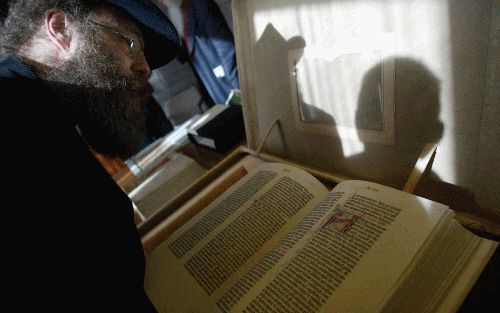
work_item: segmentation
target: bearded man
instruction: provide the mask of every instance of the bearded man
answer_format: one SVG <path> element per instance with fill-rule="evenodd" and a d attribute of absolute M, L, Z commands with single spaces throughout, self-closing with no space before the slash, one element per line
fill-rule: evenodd
<path fill-rule="evenodd" d="M 9 186 L 4 194 L 22 193 L 6 213 L 6 222 L 15 224 L 18 231 L 23 234 L 23 241 L 14 240 L 14 246 L 10 253 L 18 287 L 11 286 L 28 300 L 16 303 L 23 311 L 32 305 L 40 312 L 155 312 L 143 289 L 144 271 L 144 252 L 134 222 L 131 202 L 94 157 L 90 149 L 111 157 L 127 158 L 135 153 L 144 135 L 144 119 L 142 107 L 152 93 L 147 82 L 151 70 L 166 63 L 175 57 L 179 48 L 178 35 L 169 20 L 147 0 L 93 0 L 19 0 L 12 2 L 1 33 L 0 86 L 4 119 L 9 119 L 8 129 L 3 125 L 2 137 L 10 152 L 5 154 L 5 178 Z"/>

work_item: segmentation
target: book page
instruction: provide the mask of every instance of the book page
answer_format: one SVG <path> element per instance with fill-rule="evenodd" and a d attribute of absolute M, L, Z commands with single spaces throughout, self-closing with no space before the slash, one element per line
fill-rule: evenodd
<path fill-rule="evenodd" d="M 239 282 L 219 300 L 218 307 L 224 312 L 375 312 L 381 309 L 406 269 L 441 219 L 450 212 L 445 206 L 390 188 L 375 184 L 357 181 L 342 182 L 321 202 L 272 250 Z M 305 233 L 301 233 L 302 222 L 313 225 Z M 266 265 L 268 259 L 280 259 L 271 266 Z M 298 237 L 299 241 L 290 245 L 288 240 L 292 240 Z M 249 285 L 252 289 L 248 292 L 242 293 Z M 259 274 L 259 280 L 252 279 Z"/>
<path fill-rule="evenodd" d="M 496 243 L 486 239 L 479 237 L 468 231 L 450 215 L 443 224 L 435 239 L 425 246 L 421 257 L 414 260 L 399 283 L 383 311 L 384 313 L 397 312 L 439 312 L 438 307 L 443 307 L 443 312 L 456 312 L 476 278 L 489 258 L 486 254 L 490 250 L 492 254 Z"/>
<path fill-rule="evenodd" d="M 300 221 L 305 217 L 319 200 L 329 192 L 318 180 L 303 171 L 286 165 L 266 163 L 260 166 L 253 172 L 234 185 L 217 200 L 177 231 L 167 240 L 159 246 L 148 256 L 145 288 L 148 295 L 159 312 L 222 312 L 216 303 L 251 269 Z"/>

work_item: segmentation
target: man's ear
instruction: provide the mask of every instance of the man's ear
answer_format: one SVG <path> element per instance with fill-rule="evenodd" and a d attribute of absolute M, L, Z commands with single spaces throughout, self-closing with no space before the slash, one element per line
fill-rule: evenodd
<path fill-rule="evenodd" d="M 67 13 L 62 10 L 58 9 L 52 9 L 47 12 L 45 19 L 45 26 L 46 32 L 48 36 L 51 41 L 57 48 L 61 52 L 68 52 L 71 46 L 71 33 L 69 27 L 70 22 L 68 18 Z"/>

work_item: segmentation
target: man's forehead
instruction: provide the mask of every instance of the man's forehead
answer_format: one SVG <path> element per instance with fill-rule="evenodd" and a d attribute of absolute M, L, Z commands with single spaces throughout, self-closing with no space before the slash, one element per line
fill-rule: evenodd
<path fill-rule="evenodd" d="M 90 18 L 95 19 L 96 21 L 115 28 L 127 31 L 133 33 L 142 38 L 142 33 L 140 28 L 136 22 L 131 16 L 119 9 L 112 6 L 107 5 L 103 5 L 95 8 L 90 14 Z"/>

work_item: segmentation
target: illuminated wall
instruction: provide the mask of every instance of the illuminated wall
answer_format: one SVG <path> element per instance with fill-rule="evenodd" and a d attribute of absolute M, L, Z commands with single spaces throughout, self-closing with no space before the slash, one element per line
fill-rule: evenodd
<path fill-rule="evenodd" d="M 235 1 L 233 16 L 239 49 L 238 57 L 247 124 L 251 124 L 249 144 L 255 148 L 267 126 L 275 117 L 283 120 L 283 131 L 274 133 L 266 147 L 268 151 L 346 175 L 378 181 L 400 188 L 408 176 L 424 144 L 433 141 L 439 142 L 440 149 L 434 162 L 432 175 L 435 180 L 440 180 L 472 192 L 481 206 L 493 210 L 499 210 L 498 205 L 499 106 L 497 62 L 498 58 L 498 16 L 498 1 L 376 0 L 342 1 L 312 0 L 274 0 L 270 1 Z M 336 57 L 309 61 L 307 51 L 320 50 Z M 303 126 L 300 122 L 317 115 L 318 121 L 311 127 Z M 389 135 L 389 140 L 376 140 L 379 127 Z M 383 38 L 393 38 L 381 45 Z M 297 73 L 306 73 L 297 80 Z M 302 104 L 307 110 L 296 108 Z M 374 113 L 380 117 L 370 119 Z"/>

